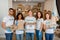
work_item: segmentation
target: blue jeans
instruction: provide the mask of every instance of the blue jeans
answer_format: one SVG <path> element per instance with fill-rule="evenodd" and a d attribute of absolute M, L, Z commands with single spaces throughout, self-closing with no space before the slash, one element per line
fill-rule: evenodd
<path fill-rule="evenodd" d="M 12 40 L 13 34 L 14 33 L 5 33 L 6 39 L 7 40 Z"/>
<path fill-rule="evenodd" d="M 23 34 L 16 34 L 16 40 L 23 40 Z"/>
<path fill-rule="evenodd" d="M 34 40 L 34 33 L 26 33 L 26 40 Z"/>
<path fill-rule="evenodd" d="M 37 40 L 42 40 L 42 32 L 39 31 L 41 30 L 36 30 L 36 36 Z"/>
<path fill-rule="evenodd" d="M 54 34 L 50 34 L 47 33 L 45 34 L 46 40 L 53 40 Z"/>

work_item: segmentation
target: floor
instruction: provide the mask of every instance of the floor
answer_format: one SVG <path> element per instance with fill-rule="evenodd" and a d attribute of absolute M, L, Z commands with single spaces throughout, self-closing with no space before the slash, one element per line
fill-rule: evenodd
<path fill-rule="evenodd" d="M 54 36 L 54 40 L 60 40 L 60 38 L 59 38 L 56 36 Z M 5 38 L 0 38 L 0 40 L 5 40 Z M 16 40 L 14 37 L 13 40 Z M 36 39 L 36 38 L 35 37 L 35 39 Z"/>

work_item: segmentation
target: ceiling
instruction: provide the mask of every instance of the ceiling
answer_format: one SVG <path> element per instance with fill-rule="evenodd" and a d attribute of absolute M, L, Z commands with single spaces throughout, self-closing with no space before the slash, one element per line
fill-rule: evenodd
<path fill-rule="evenodd" d="M 12 0 L 15 2 L 45 2 L 45 0 Z"/>

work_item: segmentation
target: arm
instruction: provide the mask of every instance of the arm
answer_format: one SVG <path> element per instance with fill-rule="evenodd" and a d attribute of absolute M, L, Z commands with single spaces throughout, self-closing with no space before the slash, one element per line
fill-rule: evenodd
<path fill-rule="evenodd" d="M 5 22 L 1 22 L 3 23 L 1 24 L 3 29 L 6 29 L 6 25 Z"/>
<path fill-rule="evenodd" d="M 36 29 L 36 22 L 34 23 L 35 27 L 34 29 Z"/>
<path fill-rule="evenodd" d="M 46 30 L 47 29 L 45 24 L 44 23 L 43 29 Z"/>
<path fill-rule="evenodd" d="M 15 19 L 14 29 L 17 30 L 17 21 Z"/>
<path fill-rule="evenodd" d="M 50 26 L 49 24 L 47 28 L 45 23 L 44 25 L 44 30 L 51 28 L 50 27 Z"/>
<path fill-rule="evenodd" d="M 41 23 L 40 31 L 41 30 L 42 32 L 43 27 L 43 23 Z"/>
<path fill-rule="evenodd" d="M 59 17 L 54 17 L 56 18 L 56 21 L 60 20 L 57 18 Z"/>

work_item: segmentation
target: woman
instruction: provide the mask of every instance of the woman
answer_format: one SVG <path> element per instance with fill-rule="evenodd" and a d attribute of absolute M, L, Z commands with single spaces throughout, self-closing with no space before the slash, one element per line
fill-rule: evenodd
<path fill-rule="evenodd" d="M 42 34 L 43 22 L 43 15 L 41 11 L 38 11 L 36 14 L 37 24 L 36 28 L 36 32 L 37 40 L 42 40 Z"/>
<path fill-rule="evenodd" d="M 16 28 L 16 39 L 19 40 L 23 40 L 24 28 L 24 22 L 23 18 L 24 20 L 22 13 L 18 13 L 16 18 L 15 23 L 17 27 Z"/>
<path fill-rule="evenodd" d="M 44 27 L 45 31 L 45 36 L 46 40 L 53 40 L 54 32 L 54 30 L 52 26 L 51 25 L 52 21 L 51 23 L 51 13 L 48 13 L 48 11 L 45 15 Z"/>

